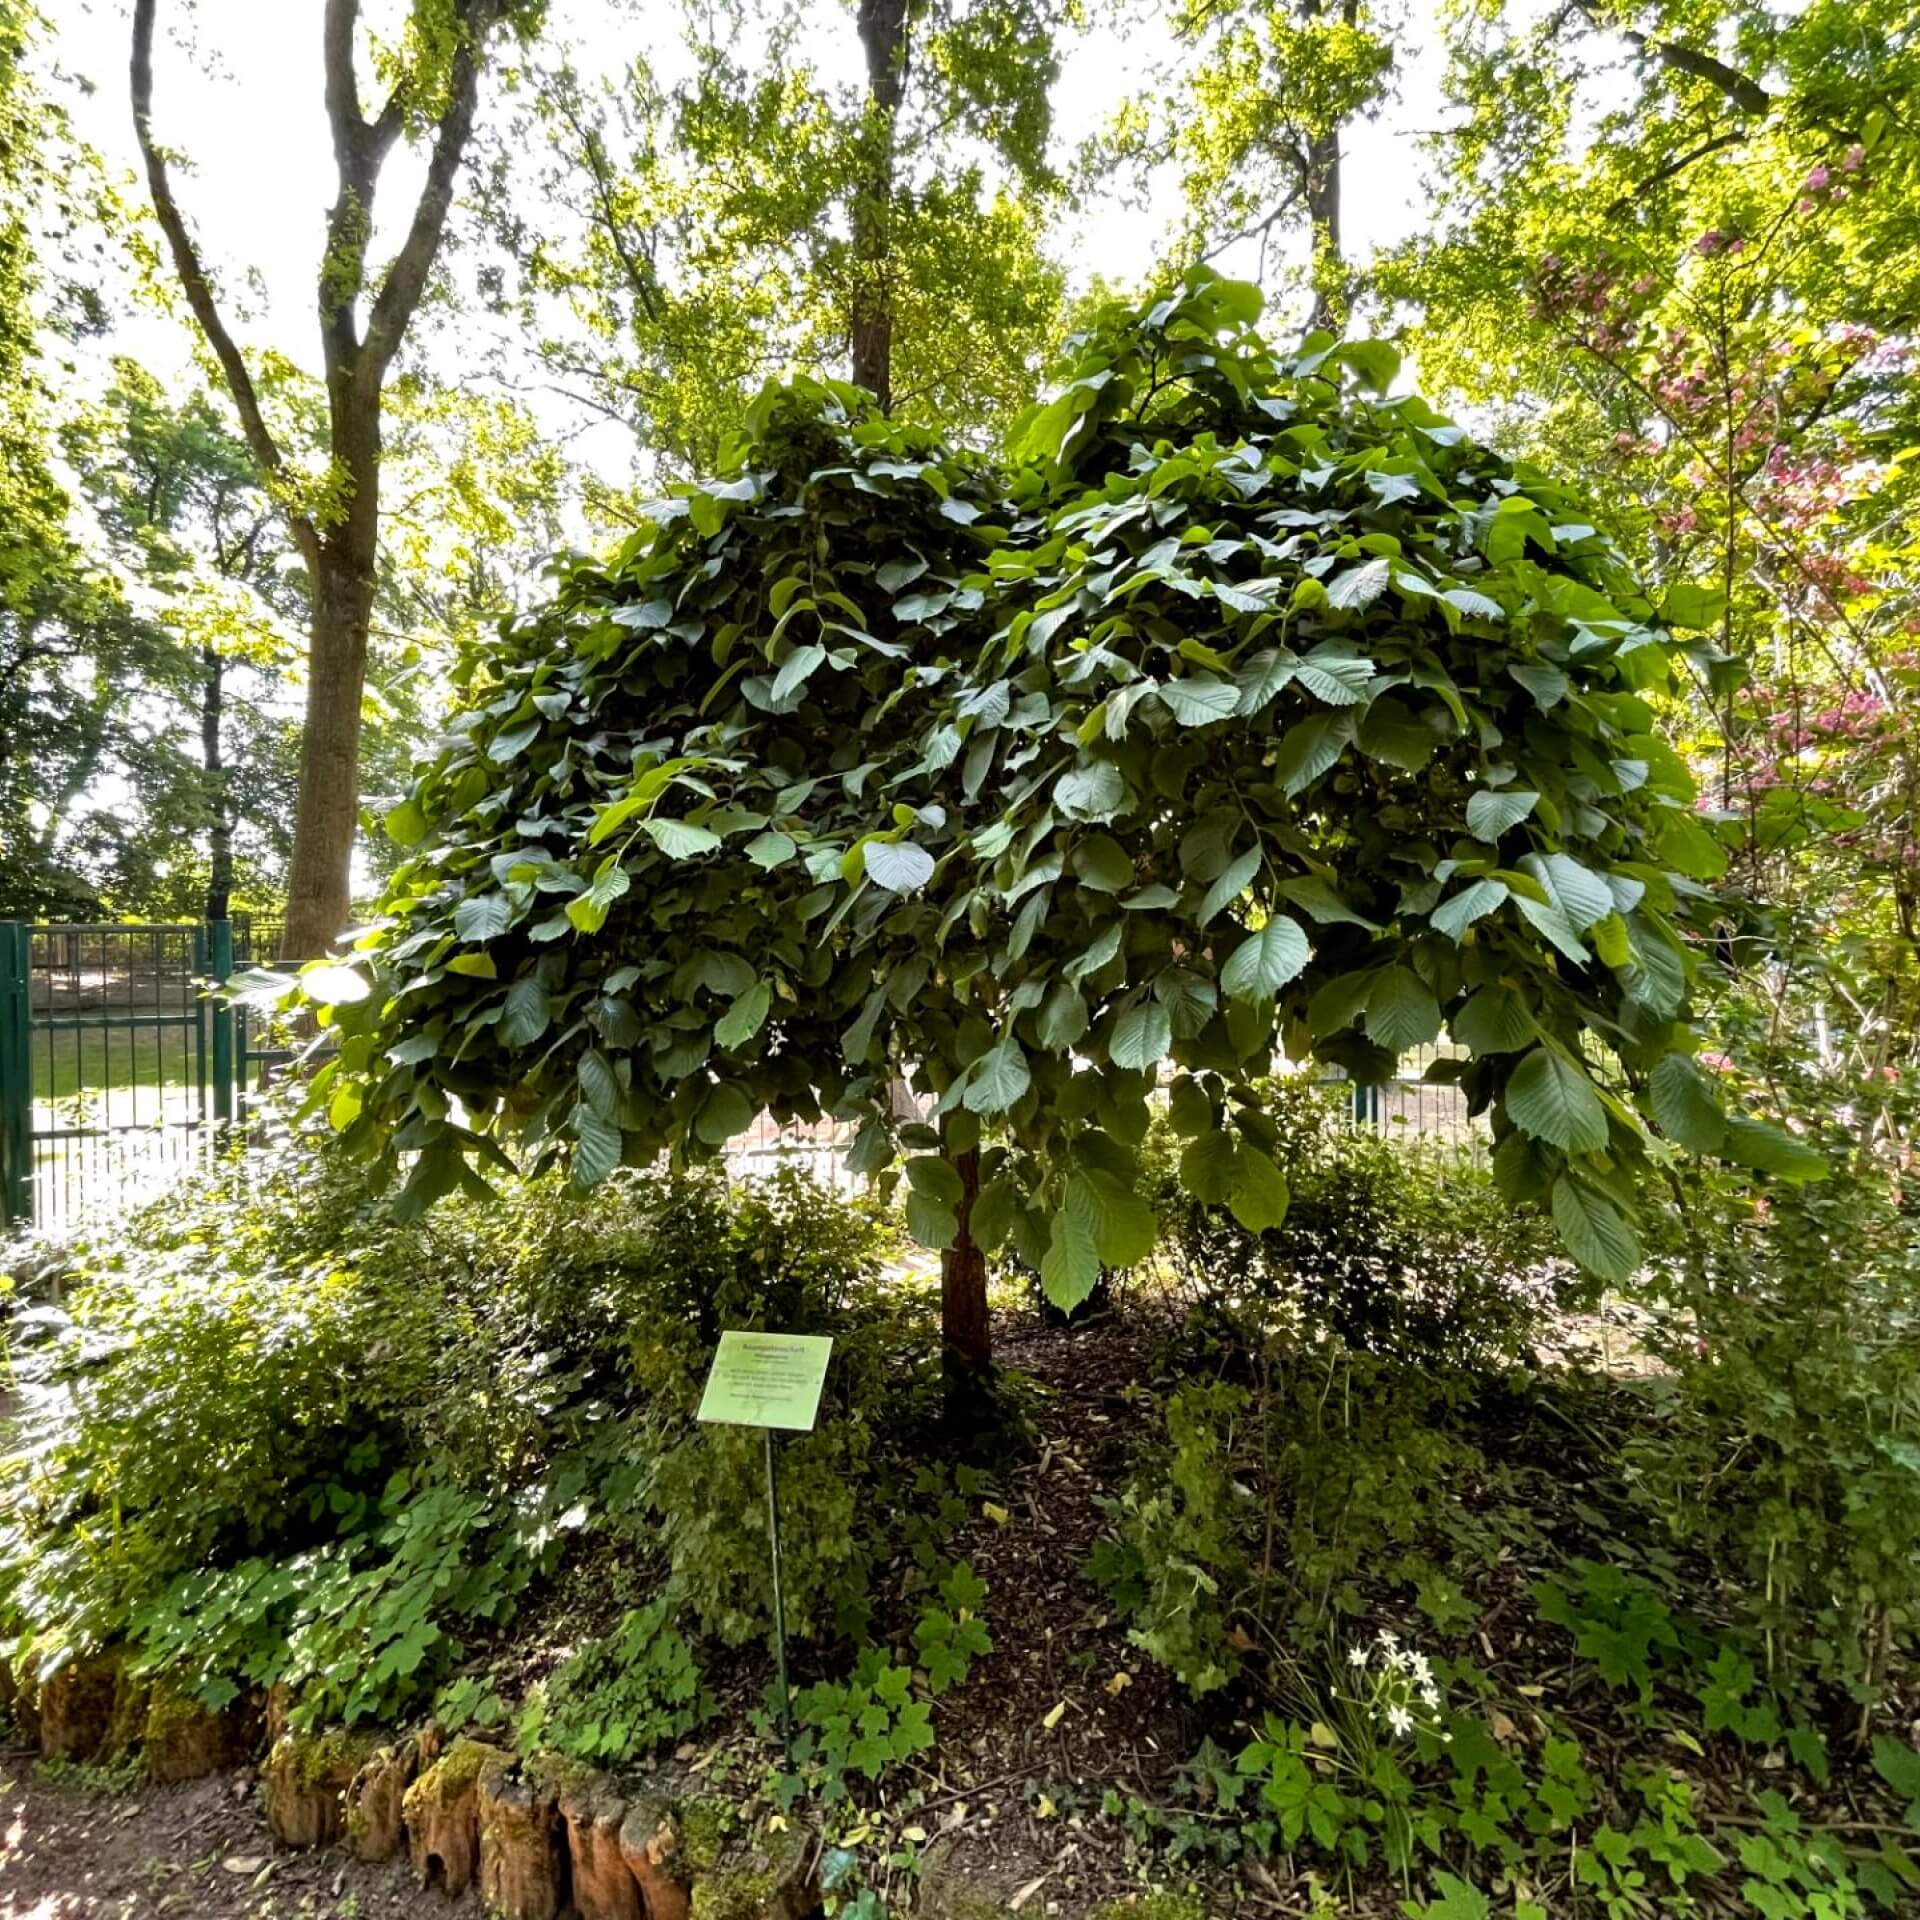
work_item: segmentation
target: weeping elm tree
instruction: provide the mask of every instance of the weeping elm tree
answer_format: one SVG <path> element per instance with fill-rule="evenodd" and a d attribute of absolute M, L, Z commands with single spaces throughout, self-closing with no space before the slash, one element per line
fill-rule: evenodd
<path fill-rule="evenodd" d="M 1186 1189 L 1257 1231 L 1279 1223 L 1288 1200 L 1273 1129 L 1249 1090 L 1281 1052 L 1382 1079 L 1403 1053 L 1451 1037 L 1465 1057 L 1439 1066 L 1492 1121 L 1497 1180 L 1514 1204 L 1545 1203 L 1574 1259 L 1610 1279 L 1636 1267 L 1635 1190 L 1668 1142 L 1800 1178 L 1819 1165 L 1789 1133 L 1724 1111 L 1693 1060 L 1686 925 L 1724 863 L 1683 764 L 1655 732 L 1654 705 L 1676 668 L 1685 595 L 1658 614 L 1563 488 L 1474 444 L 1416 397 L 1386 399 L 1391 350 L 1311 338 L 1301 358 L 1276 359 L 1253 332 L 1255 290 L 1203 274 L 1143 314 L 1114 313 L 1076 344 L 1057 397 L 1031 414 L 1005 473 L 877 416 L 856 388 L 802 380 L 761 397 L 718 480 L 670 498 L 609 564 L 568 563 L 551 600 L 464 664 L 464 707 L 388 829 L 413 854 L 357 950 L 302 977 L 341 1035 L 317 1089 L 337 1128 L 409 1173 L 398 1204 L 411 1213 L 496 1166 L 566 1162 L 585 1186 L 624 1163 L 714 1156 L 758 1114 L 858 1123 L 851 1166 L 905 1181 L 911 1231 L 942 1255 L 949 1360 L 986 1367 L 985 1255 L 1010 1240 L 1063 1307 L 1151 1250 L 1155 1224 L 1133 1181 L 1155 1089 L 1169 1101 Z M 925 1120 L 897 1114 L 902 1078 L 923 1097 Z"/>

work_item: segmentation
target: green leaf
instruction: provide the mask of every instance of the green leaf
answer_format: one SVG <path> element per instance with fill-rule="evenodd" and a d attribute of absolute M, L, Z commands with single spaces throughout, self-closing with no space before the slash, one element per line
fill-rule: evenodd
<path fill-rule="evenodd" d="M 722 1083 L 715 1086 L 704 1101 L 696 1117 L 694 1130 L 700 1141 L 713 1146 L 722 1146 L 747 1131 L 753 1122 L 755 1110 L 752 1100 L 742 1088 L 728 1083 Z"/>
<path fill-rule="evenodd" d="M 1551 1206 L 1555 1227 L 1564 1246 L 1581 1267 L 1613 1284 L 1625 1284 L 1640 1267 L 1643 1256 L 1630 1224 L 1616 1206 L 1565 1172 L 1554 1181 Z"/>
<path fill-rule="evenodd" d="M 758 1033 L 770 1012 L 772 992 L 770 982 L 762 979 L 747 991 L 739 996 L 715 1024 L 715 1039 L 722 1046 L 729 1049 L 738 1048 Z"/>
<path fill-rule="evenodd" d="M 1583 931 L 1614 912 L 1613 895 L 1604 878 L 1563 852 L 1544 855 L 1528 855 L 1522 863 L 1522 870 L 1545 885 L 1551 899 L 1577 931 Z"/>
<path fill-rule="evenodd" d="M 1278 887 L 1281 895 L 1320 925 L 1349 924 L 1371 931 L 1380 932 L 1380 923 L 1370 920 L 1356 910 L 1323 878 L 1311 874 L 1283 880 Z"/>
<path fill-rule="evenodd" d="M 1008 1111 L 1027 1093 L 1032 1081 L 1027 1061 L 1016 1040 L 1009 1033 L 999 1043 L 975 1062 L 970 1072 L 964 1097 L 965 1109 L 976 1113 L 993 1114 Z"/>
<path fill-rule="evenodd" d="M 1179 1165 L 1180 1184 L 1193 1198 L 1205 1205 L 1217 1205 L 1228 1201 L 1237 1176 L 1239 1145 L 1225 1130 L 1211 1127 L 1195 1137 L 1183 1151 Z"/>
<path fill-rule="evenodd" d="M 1366 999 L 1365 1030 L 1377 1044 L 1396 1054 L 1430 1044 L 1439 1034 L 1442 1019 L 1439 1004 L 1426 984 L 1409 967 L 1393 966 L 1380 971 Z"/>
<path fill-rule="evenodd" d="M 1203 726 L 1233 716 L 1240 702 L 1240 690 L 1233 684 L 1206 673 L 1198 673 L 1170 680 L 1157 686 L 1158 697 L 1183 727 Z"/>
<path fill-rule="evenodd" d="M 311 1002 L 327 1006 L 354 1004 L 367 1000 L 371 991 L 370 984 L 364 975 L 352 967 L 335 964 L 322 964 L 306 967 L 299 976 L 301 990 Z"/>
<path fill-rule="evenodd" d="M 418 804 L 410 797 L 388 811 L 384 818 L 384 829 L 389 839 L 397 846 L 410 848 L 421 843 L 429 833 L 429 823 Z"/>
<path fill-rule="evenodd" d="M 1506 1086 L 1505 1097 L 1508 1115 L 1524 1133 L 1569 1152 L 1596 1153 L 1606 1150 L 1609 1134 L 1604 1106 L 1587 1073 L 1558 1049 L 1540 1045 L 1522 1059 Z"/>
<path fill-rule="evenodd" d="M 1287 1182 L 1271 1156 L 1248 1142 L 1240 1145 L 1227 1203 L 1237 1222 L 1247 1231 L 1256 1234 L 1282 1225 L 1291 1199 Z"/>
<path fill-rule="evenodd" d="M 1661 604 L 1661 616 L 1668 625 L 1693 630 L 1709 629 L 1722 623 L 1728 600 L 1721 589 L 1686 583 L 1676 583 L 1667 588 Z"/>
<path fill-rule="evenodd" d="M 1509 889 L 1504 882 L 1484 878 L 1475 881 L 1434 909 L 1429 916 L 1430 923 L 1435 929 L 1448 935 L 1458 943 L 1470 925 L 1498 909 L 1509 897 Z"/>
<path fill-rule="evenodd" d="M 1412 773 L 1423 768 L 1441 743 L 1439 735 L 1408 702 L 1390 695 L 1374 700 L 1364 711 L 1357 734 L 1358 749 L 1370 758 Z"/>
<path fill-rule="evenodd" d="M 1244 894 L 1258 873 L 1262 863 L 1262 851 L 1257 847 L 1247 851 L 1229 863 L 1213 881 L 1203 898 L 1196 920 L 1197 925 L 1205 927 L 1229 904 Z"/>
<path fill-rule="evenodd" d="M 641 822 L 641 829 L 667 857 L 676 861 L 712 851 L 722 846 L 721 837 L 707 829 L 684 821 L 667 818 L 651 818 Z"/>
<path fill-rule="evenodd" d="M 931 853 L 911 841 L 867 840 L 864 850 L 864 865 L 867 876 L 878 886 L 896 893 L 913 893 L 924 887 L 933 875 L 936 863 Z"/>
<path fill-rule="evenodd" d="M 507 930 L 511 917 L 511 904 L 504 893 L 493 892 L 467 896 L 456 903 L 453 915 L 455 931 L 461 941 L 468 944 L 482 944 L 500 936 Z"/>
<path fill-rule="evenodd" d="M 1061 776 L 1054 789 L 1054 800 L 1060 811 L 1069 819 L 1102 822 L 1113 818 L 1123 810 L 1129 798 L 1126 783 L 1117 766 L 1105 761 L 1096 761 L 1075 767 Z"/>
<path fill-rule="evenodd" d="M 772 684 L 771 697 L 776 706 L 786 702 L 827 659 L 827 648 L 816 643 L 796 647 L 781 666 Z"/>
<path fill-rule="evenodd" d="M 1152 1207 L 1113 1175 L 1097 1171 L 1076 1173 L 1067 1184 L 1066 1208 L 1085 1226 L 1101 1265 L 1121 1269 L 1137 1266 L 1151 1254 L 1157 1237 L 1157 1224 Z"/>
<path fill-rule="evenodd" d="M 1814 1147 L 1773 1123 L 1735 1116 L 1726 1122 L 1725 1156 L 1740 1165 L 1796 1183 L 1827 1179 L 1830 1169 L 1824 1156 Z"/>
<path fill-rule="evenodd" d="M 1050 991 L 1039 1012 L 1036 1023 L 1038 1042 L 1049 1051 L 1059 1053 L 1070 1049 L 1088 1032 L 1089 1014 L 1084 997 L 1071 985 L 1062 981 Z"/>
<path fill-rule="evenodd" d="M 1311 957 L 1311 945 L 1301 927 L 1288 916 L 1280 915 L 1246 938 L 1233 950 L 1221 972 L 1221 986 L 1230 997 L 1243 1000 L 1270 998 L 1302 971 Z"/>
<path fill-rule="evenodd" d="M 1132 885 L 1136 876 L 1133 860 L 1112 836 L 1101 832 L 1082 838 L 1074 848 L 1072 859 L 1073 872 L 1083 884 L 1100 892 L 1117 893 Z"/>
<path fill-rule="evenodd" d="M 1727 1121 L 1693 1060 L 1683 1053 L 1669 1053 L 1656 1062 L 1650 1077 L 1650 1102 L 1654 1119 L 1663 1134 L 1683 1147 L 1706 1153 L 1718 1153 L 1726 1141 Z"/>
<path fill-rule="evenodd" d="M 1329 605 L 1346 610 L 1357 610 L 1366 608 L 1385 591 L 1390 579 L 1390 563 L 1379 557 L 1335 576 L 1325 584 Z"/>
<path fill-rule="evenodd" d="M 1551 708 L 1567 696 L 1570 684 L 1565 673 L 1556 668 L 1541 662 L 1523 661 L 1510 664 L 1508 671 L 1511 677 L 1532 696 L 1537 706 L 1544 711 Z"/>
<path fill-rule="evenodd" d="M 1469 833 L 1483 842 L 1494 844 L 1506 833 L 1526 819 L 1532 812 L 1539 799 L 1538 792 L 1510 789 L 1478 790 L 1469 796 L 1466 806 L 1466 822 Z"/>
<path fill-rule="evenodd" d="M 524 977 L 514 982 L 507 990 L 499 1030 L 502 1039 L 510 1046 L 528 1046 L 537 1041 L 546 1031 L 550 1023 L 550 1002 L 546 990 L 536 978 Z"/>
<path fill-rule="evenodd" d="M 1302 658 L 1296 666 L 1294 676 L 1296 683 L 1330 706 L 1341 707 L 1357 706 L 1364 702 L 1375 671 L 1373 661 L 1333 646 L 1321 646 Z"/>
<path fill-rule="evenodd" d="M 1040 1268 L 1042 1287 L 1049 1301 L 1061 1312 L 1070 1313 L 1086 1299 L 1099 1281 L 1101 1264 L 1089 1222 L 1070 1207 L 1053 1216 L 1049 1243 Z"/>
<path fill-rule="evenodd" d="M 943 1251 L 954 1244 L 958 1236 L 958 1222 L 955 1210 L 942 1201 L 918 1192 L 909 1192 L 905 1206 L 905 1219 L 908 1232 L 916 1243 L 932 1251 Z"/>
<path fill-rule="evenodd" d="M 748 858 L 765 870 L 772 870 L 794 856 L 797 850 L 796 843 L 788 834 L 775 831 L 763 831 L 746 843 L 744 850 Z"/>
<path fill-rule="evenodd" d="M 618 1124 L 602 1115 L 584 1099 L 573 1107 L 570 1124 L 576 1143 L 571 1172 L 576 1183 L 584 1188 L 596 1185 L 620 1164 L 623 1152 L 622 1134 Z"/>
<path fill-rule="evenodd" d="M 1519 1051 L 1532 1044 L 1538 1033 L 1534 1021 L 1519 994 L 1501 986 L 1488 986 L 1475 991 L 1454 1016 L 1450 1026 L 1455 1041 L 1477 1056 Z"/>
<path fill-rule="evenodd" d="M 1312 716 L 1293 725 L 1281 739 L 1275 757 L 1273 775 L 1289 797 L 1296 797 L 1330 770 L 1355 737 L 1356 725 L 1352 712 L 1336 711 Z"/>
<path fill-rule="evenodd" d="M 1116 1023 L 1109 1041 L 1109 1057 L 1113 1064 L 1132 1071 L 1146 1071 L 1169 1053 L 1172 1039 L 1171 1018 L 1166 1008 L 1153 1001 L 1145 1001 L 1135 1006 L 1122 1015 Z"/>

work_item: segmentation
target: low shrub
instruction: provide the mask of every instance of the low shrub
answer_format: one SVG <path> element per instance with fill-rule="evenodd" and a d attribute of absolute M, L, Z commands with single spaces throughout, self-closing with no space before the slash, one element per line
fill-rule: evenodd
<path fill-rule="evenodd" d="M 1283 1076 L 1264 1083 L 1260 1105 L 1279 1135 L 1274 1153 L 1292 1195 L 1282 1224 L 1255 1235 L 1238 1224 L 1228 1207 L 1203 1205 L 1186 1194 L 1175 1174 L 1184 1143 L 1176 1112 L 1157 1119 L 1143 1156 L 1147 1191 L 1160 1215 L 1165 1246 L 1191 1293 L 1205 1303 L 1250 1313 L 1269 1329 L 1325 1329 L 1356 1351 L 1475 1365 L 1504 1362 L 1520 1355 L 1557 1296 L 1577 1285 L 1572 1270 L 1555 1253 L 1551 1225 L 1536 1211 L 1517 1210 L 1502 1199 L 1471 1145 L 1421 1137 L 1391 1138 L 1352 1122 L 1344 1108 L 1350 1089 Z"/>
<path fill-rule="evenodd" d="M 248 1157 L 244 1181 L 218 1168 L 112 1232 L 65 1248 L 55 1290 L 65 1299 L 16 1327 L 12 1357 L 23 1402 L 0 1473 L 0 1629 L 40 1665 L 67 1649 L 126 1640 L 143 1666 L 168 1669 L 211 1704 L 280 1680 L 297 1687 L 305 1716 L 357 1719 L 390 1713 L 427 1693 L 583 1538 L 601 1537 L 657 1569 L 665 1605 L 730 1642 L 767 1630 L 771 1617 L 759 1436 L 694 1422 L 703 1373 L 720 1325 L 833 1332 L 837 1356 L 818 1429 L 782 1449 L 790 1630 L 820 1631 L 859 1606 L 868 1569 L 899 1537 L 899 1507 L 877 1489 L 912 1470 L 901 1449 L 924 1403 L 912 1359 L 935 1350 L 924 1302 L 881 1286 L 892 1234 L 877 1214 L 789 1172 L 741 1189 L 717 1175 L 618 1175 L 588 1199 L 552 1179 L 506 1185 L 496 1199 L 462 1199 L 418 1225 L 397 1225 L 325 1148 L 286 1132 Z"/>

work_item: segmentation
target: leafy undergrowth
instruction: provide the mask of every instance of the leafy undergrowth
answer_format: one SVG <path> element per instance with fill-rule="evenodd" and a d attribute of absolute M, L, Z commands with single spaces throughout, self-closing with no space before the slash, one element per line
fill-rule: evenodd
<path fill-rule="evenodd" d="M 956 1429 L 932 1357 L 931 1286 L 881 1215 L 789 1179 L 734 1192 L 715 1181 L 621 1180 L 587 1203 L 546 1182 L 399 1228 L 319 1162 L 260 1166 L 245 1192 L 182 1197 L 112 1244 L 71 1252 L 68 1307 L 22 1316 L 0 1592 L 22 1681 L 109 1643 L 212 1705 L 284 1683 L 300 1723 L 440 1721 L 721 1800 L 742 1825 L 768 1814 L 820 1823 L 826 1909 L 835 1916 L 1090 1914 L 1153 1891 L 1163 1920 L 1236 1912 L 1462 1919 L 1735 1913 L 1828 1920 L 1920 1904 L 1920 1775 L 1895 1505 L 1861 1496 L 1842 1399 L 1814 1400 L 1859 1366 L 1746 1250 L 1744 1379 L 1773 1382 L 1766 1418 L 1797 1450 L 1785 1461 L 1724 1412 L 1725 1334 L 1704 1304 L 1686 1334 L 1717 1357 L 1705 1384 L 1656 1322 L 1628 1367 L 1591 1371 L 1534 1356 L 1548 1297 L 1466 1168 L 1424 1171 L 1340 1135 L 1300 1154 L 1293 1239 L 1235 1248 L 1215 1223 L 1078 1325 L 1028 1311 L 1017 1272 L 1001 1276 L 994 1418 Z M 779 1739 L 759 1438 L 692 1418 L 715 1332 L 750 1323 L 834 1334 L 835 1361 L 818 1431 L 781 1442 L 794 1742 Z M 1365 1308 L 1367 1287 L 1418 1287 L 1419 1313 L 1352 1312 L 1343 1336 L 1316 1307 L 1323 1285 Z M 1491 1302 L 1420 1268 L 1430 1250 L 1526 1281 Z M 1826 1218 L 1777 1206 L 1778 1244 L 1805 1270 L 1803 1232 Z M 1843 1537 L 1873 1585 L 1819 1579 Z M 1766 1539 L 1777 1575 L 1760 1588 L 1748 1569 Z"/>

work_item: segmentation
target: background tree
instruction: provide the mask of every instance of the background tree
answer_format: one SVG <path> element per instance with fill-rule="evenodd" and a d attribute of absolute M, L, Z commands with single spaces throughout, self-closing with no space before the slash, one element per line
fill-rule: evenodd
<path fill-rule="evenodd" d="M 1383 388 L 1396 361 L 1377 344 L 1277 364 L 1250 331 L 1258 292 L 1205 275 L 1143 315 L 1115 315 L 1078 349 L 1060 396 L 1032 416 L 1012 489 L 921 433 L 862 414 L 859 390 L 801 383 L 757 402 L 722 480 L 682 490 L 609 566 L 574 565 L 554 600 L 465 667 L 466 709 L 388 830 L 421 851 L 396 873 L 380 929 L 302 982 L 341 1030 L 340 1054 L 315 1084 L 337 1124 L 384 1162 L 416 1150 L 404 1210 L 474 1181 L 512 1139 L 591 1184 L 620 1162 L 715 1154 L 759 1112 L 860 1122 L 850 1165 L 879 1173 L 905 1145 L 911 1229 L 945 1256 L 945 1342 L 963 1371 L 988 1362 L 983 1253 L 1011 1236 L 1062 1306 L 1151 1249 L 1156 1227 L 1131 1178 L 1156 1078 L 1168 1077 L 1185 1187 L 1259 1231 L 1288 1201 L 1270 1126 L 1243 1093 L 1280 1048 L 1375 1078 L 1447 1030 L 1470 1056 L 1444 1068 L 1493 1119 L 1498 1174 L 1510 1199 L 1548 1201 L 1569 1251 L 1595 1273 L 1620 1278 L 1639 1262 L 1630 1222 L 1654 1117 L 1675 1140 L 1802 1176 L 1819 1163 L 1785 1131 L 1722 1109 L 1691 1061 L 1684 917 L 1724 859 L 1647 707 L 1681 649 L 1565 491 L 1476 447 L 1417 399 L 1362 401 L 1342 370 Z M 903 1073 L 934 1102 L 932 1122 L 900 1121 L 889 1093 Z"/>
<path fill-rule="evenodd" d="M 501 25 L 529 34 L 539 20 L 538 0 L 453 0 L 451 5 L 414 4 L 397 46 L 375 48 L 389 91 L 373 116 L 363 109 L 358 69 L 363 52 L 358 0 L 327 0 L 321 43 L 321 63 L 338 186 L 315 279 L 326 405 L 325 464 L 319 472 L 302 472 L 267 415 L 261 385 L 223 315 L 202 252 L 174 195 L 168 154 L 152 124 L 153 46 L 157 0 L 134 0 L 131 71 L 133 115 L 155 213 L 183 292 L 232 398 L 262 480 L 283 511 L 312 586 L 305 717 L 287 908 L 286 951 L 295 957 L 320 951 L 349 919 L 349 870 L 357 821 L 360 737 L 370 621 L 377 587 L 384 384 L 433 271 L 475 115 L 490 39 Z M 397 253 L 370 282 L 369 263 L 381 175 L 403 134 L 430 142 L 425 178 Z"/>
<path fill-rule="evenodd" d="M 1869 1067 L 1912 1056 L 1920 1013 L 1912 649 L 1916 587 L 1910 362 L 1920 291 L 1915 22 L 1818 4 L 1786 16 L 1747 6 L 1571 8 L 1539 23 L 1491 7 L 1467 19 L 1453 50 L 1453 91 L 1467 117 L 1434 151 L 1443 221 L 1380 273 L 1384 293 L 1416 309 L 1422 372 L 1444 390 L 1500 415 L 1507 441 L 1586 467 L 1645 566 L 1706 579 L 1719 655 L 1685 690 L 1681 728 L 1703 769 L 1751 911 L 1741 959 L 1770 970 L 1769 1001 L 1795 978 L 1822 1043 Z"/>
<path fill-rule="evenodd" d="M 516 302 L 543 331 L 543 358 L 569 394 L 634 430 L 651 479 L 710 471 L 749 396 L 790 365 L 847 370 L 905 417 L 977 439 L 999 429 L 1023 403 L 1057 317 L 1062 276 L 1043 250 L 1044 226 L 1058 189 L 1047 155 L 1058 20 L 1046 7 L 985 0 L 971 6 L 891 3 L 857 11 L 858 83 L 813 66 L 802 56 L 803 9 L 747 11 L 689 17 L 688 72 L 675 80 L 643 61 L 598 87 L 566 67 L 543 75 L 530 103 L 549 153 L 532 188 L 516 187 L 514 163 L 502 157 L 489 202 L 525 267 Z M 533 227 L 523 219 L 529 197 L 564 206 L 573 218 Z M 742 52 L 764 36 L 764 55 Z"/>

